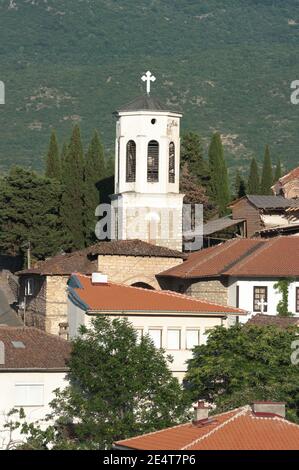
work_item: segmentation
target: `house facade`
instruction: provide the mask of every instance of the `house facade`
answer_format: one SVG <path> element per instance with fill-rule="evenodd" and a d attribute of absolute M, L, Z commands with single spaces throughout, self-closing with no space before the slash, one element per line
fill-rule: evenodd
<path fill-rule="evenodd" d="M 183 264 L 160 274 L 157 277 L 162 287 L 169 286 L 172 290 L 185 293 L 199 299 L 204 299 L 244 309 L 252 314 L 261 313 L 273 315 L 277 315 L 277 306 L 282 297 L 281 292 L 277 289 L 276 284 L 279 280 L 284 279 L 288 281 L 288 310 L 294 315 L 299 315 L 299 237 L 279 237 L 271 239 L 234 239 L 213 247 L 191 254 Z M 242 321 L 249 319 L 243 317 Z"/>
<path fill-rule="evenodd" d="M 287 174 L 282 177 L 272 186 L 272 190 L 275 195 L 281 195 L 287 198 L 299 198 L 299 166 Z"/>
<path fill-rule="evenodd" d="M 127 318 L 135 328 L 139 336 L 149 335 L 157 348 L 162 348 L 173 357 L 173 361 L 169 366 L 176 377 L 182 380 L 186 371 L 186 361 L 192 357 L 192 347 L 206 342 L 209 331 L 216 326 L 228 327 L 247 314 L 243 310 L 198 300 L 172 292 L 157 291 L 139 288 L 108 282 L 106 276 L 96 273 L 91 276 L 76 274 L 70 277 L 68 284 L 68 318 L 70 339 L 78 336 L 78 329 L 80 325 L 89 326 L 93 317 L 99 315 L 103 315 L 113 318 Z"/>
<path fill-rule="evenodd" d="M 67 365 L 71 350 L 70 343 L 57 337 L 49 335 L 38 329 L 34 328 L 0 326 L 0 390 L 6 393 L 0 393 L 0 449 L 11 448 L 22 441 L 22 437 L 18 430 L 13 431 L 11 436 L 9 430 L 5 426 L 10 419 L 18 421 L 18 416 L 9 419 L 8 414 L 12 409 L 24 410 L 27 422 L 41 422 L 51 410 L 49 404 L 54 398 L 54 389 L 63 388 L 67 385 L 66 377 Z"/>

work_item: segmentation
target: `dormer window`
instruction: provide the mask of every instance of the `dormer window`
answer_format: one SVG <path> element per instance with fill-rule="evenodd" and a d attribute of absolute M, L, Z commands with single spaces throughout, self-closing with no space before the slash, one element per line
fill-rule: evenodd
<path fill-rule="evenodd" d="M 159 143 L 155 140 L 151 140 L 148 145 L 147 166 L 147 181 L 150 182 L 158 182 L 159 180 Z"/>
<path fill-rule="evenodd" d="M 169 145 L 169 183 L 175 183 L 175 146 L 173 142 L 172 141 Z"/>
<path fill-rule="evenodd" d="M 133 140 L 129 140 L 127 144 L 126 151 L 126 182 L 135 182 L 136 180 L 136 144 Z"/>

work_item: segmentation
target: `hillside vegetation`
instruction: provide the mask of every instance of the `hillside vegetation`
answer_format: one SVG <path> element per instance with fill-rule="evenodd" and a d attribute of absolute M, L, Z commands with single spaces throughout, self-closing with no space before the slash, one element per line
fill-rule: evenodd
<path fill-rule="evenodd" d="M 289 168 L 298 164 L 299 135 L 298 130 L 299 107 L 290 103 L 290 82 L 299 78 L 297 63 L 299 31 L 299 0 L 202 0 L 0 0 L 0 79 L 6 84 L 6 104 L 0 107 L 0 167 L 5 171 L 13 162 L 41 170 L 44 165 L 44 157 L 51 129 L 56 128 L 61 144 L 69 135 L 73 123 L 80 123 L 84 140 L 89 140 L 93 129 L 98 129 L 108 149 L 113 149 L 115 126 L 112 111 L 142 92 L 144 85 L 140 80 L 140 75 L 149 68 L 157 78 L 153 89 L 169 106 L 178 107 L 184 111 L 183 128 L 199 132 L 207 144 L 213 130 L 219 130 L 222 135 L 230 165 L 248 169 L 250 156 L 255 155 L 261 161 L 266 142 L 270 145 L 273 158 L 280 156 L 285 166 Z"/>

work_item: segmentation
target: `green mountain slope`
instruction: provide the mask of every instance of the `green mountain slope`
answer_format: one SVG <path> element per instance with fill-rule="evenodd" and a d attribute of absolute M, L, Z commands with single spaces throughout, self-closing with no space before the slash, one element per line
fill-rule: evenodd
<path fill-rule="evenodd" d="M 94 128 L 98 128 L 108 148 L 113 149 L 114 131 L 113 110 L 141 93 L 145 86 L 140 80 L 140 75 L 149 68 L 155 75 L 154 92 L 167 103 L 182 109 L 184 113 L 183 128 L 199 131 L 207 143 L 213 130 L 219 130 L 223 135 L 227 154 L 231 165 L 247 168 L 249 158 L 255 153 L 261 162 L 265 143 L 270 143 L 273 157 L 280 156 L 287 169 L 298 164 L 298 133 L 299 107 L 290 103 L 290 83 L 299 77 L 297 62 L 299 31 L 299 0 L 293 0 L 163 0 L 0 0 L 0 79 L 6 84 L 6 104 L 0 107 L 0 168 L 7 169 L 13 162 L 41 169 L 51 129 L 55 127 L 61 142 L 68 137 L 73 123 L 79 121 L 86 141 Z"/>

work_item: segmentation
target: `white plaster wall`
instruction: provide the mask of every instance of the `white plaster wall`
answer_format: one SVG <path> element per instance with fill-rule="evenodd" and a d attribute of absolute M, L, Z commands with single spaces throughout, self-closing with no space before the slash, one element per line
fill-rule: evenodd
<path fill-rule="evenodd" d="M 47 414 L 51 411 L 49 404 L 54 398 L 53 391 L 58 388 L 64 388 L 67 384 L 65 378 L 66 374 L 63 372 L 9 372 L 1 371 L 0 374 L 0 449 L 4 449 L 7 444 L 9 439 L 8 431 L 4 431 L 4 425 L 6 422 L 6 417 L 10 410 L 16 407 L 15 394 L 15 384 L 43 384 L 44 386 L 43 406 L 23 407 L 26 417 L 26 422 L 35 422 L 44 419 Z M 13 440 L 18 441 L 24 439 L 17 430 L 13 432 Z"/>
<path fill-rule="evenodd" d="M 263 279 L 244 279 L 234 280 L 229 287 L 229 305 L 236 306 L 236 287 L 239 286 L 239 308 L 243 309 L 250 312 L 250 315 L 245 318 L 240 316 L 240 321 L 244 322 L 248 320 L 252 315 L 261 312 L 253 312 L 253 292 L 255 286 L 266 286 L 268 289 L 268 299 L 267 312 L 263 312 L 266 314 L 275 315 L 277 314 L 277 305 L 281 298 L 281 294 L 274 288 L 274 284 L 279 280 L 277 279 L 261 278 Z M 290 284 L 289 289 L 289 311 L 298 316 L 298 312 L 296 312 L 296 287 L 299 287 L 299 282 L 298 280 Z"/>

